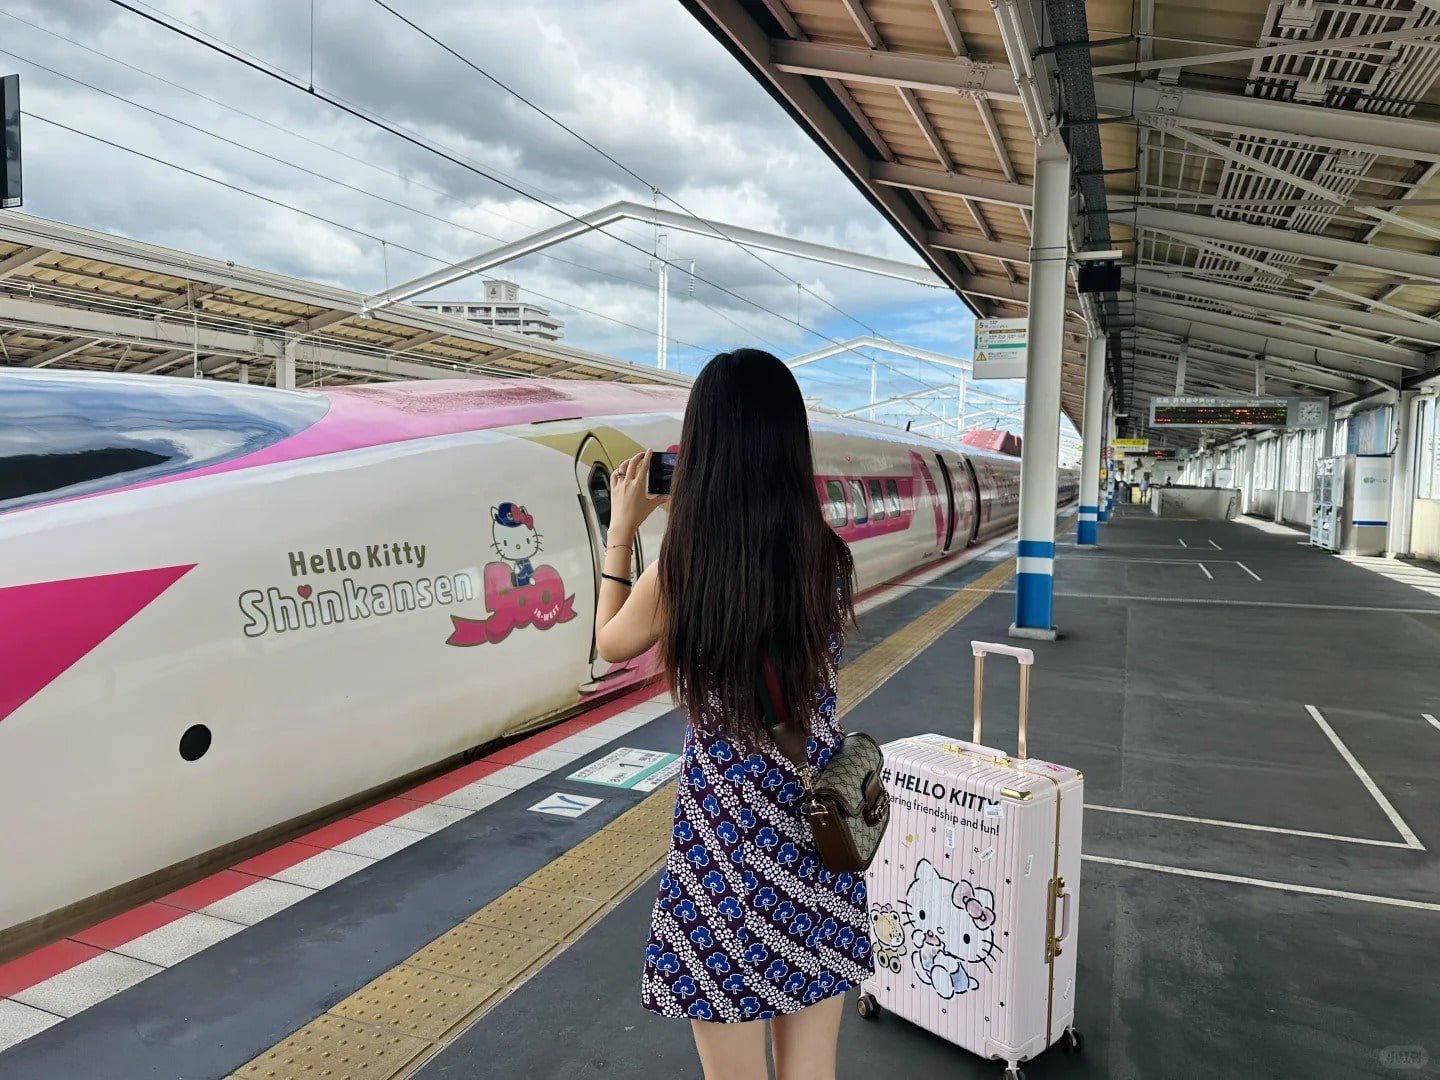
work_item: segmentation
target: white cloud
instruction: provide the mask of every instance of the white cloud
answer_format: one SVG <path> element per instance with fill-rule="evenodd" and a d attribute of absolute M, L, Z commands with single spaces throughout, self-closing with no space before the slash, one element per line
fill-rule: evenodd
<path fill-rule="evenodd" d="M 26 211 L 274 270 L 374 291 L 441 265 L 402 248 L 454 262 L 501 240 L 562 221 L 565 216 L 109 4 L 82 0 L 12 0 L 9 10 L 42 30 L 0 16 L 3 48 L 18 56 L 26 109 L 243 189 L 238 192 L 31 120 L 26 121 Z M 673 0 L 387 0 L 693 211 L 715 219 L 917 263 L 921 260 L 742 68 Z M 315 0 L 314 76 L 317 87 L 418 132 L 474 166 L 573 214 L 623 198 L 649 203 L 648 188 L 370 2 Z M 968 353 L 971 317 L 950 293 L 766 253 L 761 261 L 719 238 L 672 235 L 672 256 L 698 264 L 694 298 L 685 273 L 672 273 L 671 331 L 681 358 L 749 342 L 792 354 L 873 328 L 937 349 Z M 654 230 L 631 223 L 608 230 L 631 244 L 592 234 L 506 267 L 526 291 L 548 295 L 575 345 L 640 359 L 654 355 L 655 292 L 647 253 Z M 310 64 L 309 4 L 283 0 L 153 0 L 154 10 L 308 80 Z M 197 132 L 31 67 L 24 60 L 42 64 L 199 127 Z M 243 194 L 252 191 L 362 231 L 358 236 Z M 841 364 L 828 377 L 848 376 L 867 400 L 868 364 L 853 372 Z M 217 134 L 280 159 L 269 160 L 202 134 Z M 97 57 L 54 33 L 112 56 L 139 71 Z M 454 284 L 436 295 L 462 297 L 475 287 Z M 203 93 L 215 103 L 159 81 L 157 77 Z"/>

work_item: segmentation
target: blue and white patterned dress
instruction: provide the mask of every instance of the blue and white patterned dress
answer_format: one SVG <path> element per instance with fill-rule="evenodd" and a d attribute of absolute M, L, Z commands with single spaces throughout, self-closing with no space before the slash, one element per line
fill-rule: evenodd
<path fill-rule="evenodd" d="M 687 725 L 682 770 L 678 779 L 671 849 L 655 903 L 642 980 L 643 1007 L 667 1017 L 736 1022 L 792 1013 L 859 984 L 873 971 L 863 874 L 832 874 L 821 865 L 809 824 L 796 810 L 803 786 L 794 765 L 769 742 L 760 752 L 743 752 L 734 742 L 713 732 L 712 717 L 705 715 Z M 840 642 L 832 641 L 830 675 L 817 689 L 818 717 L 807 748 L 813 768 L 823 768 L 843 734 L 835 715 Z"/>

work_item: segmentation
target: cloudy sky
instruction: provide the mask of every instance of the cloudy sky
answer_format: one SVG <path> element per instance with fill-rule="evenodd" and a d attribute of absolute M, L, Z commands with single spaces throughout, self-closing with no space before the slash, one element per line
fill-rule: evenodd
<path fill-rule="evenodd" d="M 257 267 L 375 292 L 510 239 L 620 199 L 676 205 L 708 218 L 917 263 L 918 258 L 818 149 L 675 0 L 386 0 L 396 9 L 623 164 L 640 181 L 414 31 L 372 0 L 313 0 L 296 0 L 129 0 L 133 5 L 294 76 L 473 165 L 457 165 L 103 0 L 0 0 L 0 71 L 20 71 L 25 112 L 25 211 Z M 671 272 L 670 363 L 690 373 L 718 349 L 752 343 L 787 357 L 869 333 L 953 355 L 969 356 L 973 318 L 956 296 L 945 291 L 765 253 L 763 261 L 720 238 L 673 234 L 671 260 L 697 264 L 693 296 L 686 275 Z M 629 222 L 508 265 L 524 296 L 565 318 L 568 343 L 629 359 L 654 363 L 656 304 L 651 227 Z M 869 400 L 869 361 L 837 358 L 803 370 L 805 391 L 849 408 Z M 945 379 L 943 370 L 884 355 L 878 396 L 904 394 Z M 461 283 L 430 298 L 466 298 L 476 291 Z"/>

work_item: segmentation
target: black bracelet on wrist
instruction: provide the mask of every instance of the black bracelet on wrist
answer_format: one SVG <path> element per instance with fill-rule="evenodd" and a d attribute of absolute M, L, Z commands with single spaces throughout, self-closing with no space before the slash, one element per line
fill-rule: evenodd
<path fill-rule="evenodd" d="M 611 581 L 622 585 L 626 587 L 632 587 L 633 583 L 631 579 L 618 576 L 603 572 L 601 574 L 602 579 Z"/>

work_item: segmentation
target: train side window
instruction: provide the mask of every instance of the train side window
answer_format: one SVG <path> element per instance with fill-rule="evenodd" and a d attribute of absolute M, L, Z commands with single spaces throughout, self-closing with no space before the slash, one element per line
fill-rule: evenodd
<path fill-rule="evenodd" d="M 863 483 L 858 480 L 850 480 L 850 485 L 855 509 L 854 514 L 854 524 L 859 525 L 867 524 L 868 519 L 866 508 L 866 495 Z"/>
<path fill-rule="evenodd" d="M 608 543 L 608 530 L 611 518 L 610 472 L 603 463 L 596 463 L 589 474 L 588 491 L 600 528 L 602 543 Z"/>
<path fill-rule="evenodd" d="M 872 478 L 869 482 L 869 488 L 871 507 L 871 515 L 874 520 L 882 520 L 886 515 L 885 504 L 880 481 Z"/>
<path fill-rule="evenodd" d="M 885 482 L 886 501 L 888 511 L 891 516 L 899 516 L 902 511 L 902 504 L 896 481 L 888 478 Z"/>
<path fill-rule="evenodd" d="M 842 483 L 835 480 L 826 481 L 827 502 L 826 507 L 828 522 L 835 528 L 847 524 L 848 516 L 845 495 Z"/>

